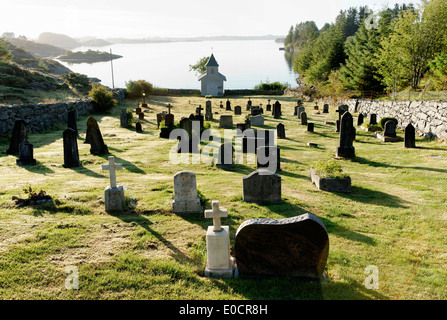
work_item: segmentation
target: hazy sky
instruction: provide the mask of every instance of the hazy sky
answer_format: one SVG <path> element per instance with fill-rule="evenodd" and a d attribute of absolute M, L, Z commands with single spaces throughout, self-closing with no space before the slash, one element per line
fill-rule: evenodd
<path fill-rule="evenodd" d="M 303 21 L 314 20 L 320 28 L 327 22 L 334 22 L 339 10 L 366 5 L 374 10 L 379 10 L 387 6 L 392 6 L 396 3 L 420 3 L 420 0 L 413 1 L 399 0 L 293 0 L 226 0 L 220 1 L 210 0 L 84 0 L 1 0 L 0 36 L 3 32 L 14 32 L 16 36 L 24 35 L 30 38 L 37 38 L 40 33 L 45 32 L 63 33 L 73 37 L 94 36 L 99 38 L 118 37 L 138 38 L 142 37 L 171 36 L 178 37 L 224 35 L 285 35 L 291 26 Z"/>

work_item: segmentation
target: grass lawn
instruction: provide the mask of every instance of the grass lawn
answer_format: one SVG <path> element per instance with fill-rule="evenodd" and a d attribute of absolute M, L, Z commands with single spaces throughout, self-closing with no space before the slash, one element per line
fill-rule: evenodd
<path fill-rule="evenodd" d="M 311 183 L 309 169 L 312 162 L 334 158 L 338 140 L 335 126 L 324 124 L 339 117 L 332 105 L 329 114 L 314 114 L 313 104 L 305 103 L 309 121 L 315 122 L 315 133 L 308 133 L 293 114 L 296 98 L 288 96 L 274 97 L 261 96 L 251 97 L 254 105 L 266 105 L 269 98 L 280 101 L 283 108 L 283 119 L 274 119 L 268 111 L 265 115 L 265 127 L 274 129 L 280 121 L 285 125 L 287 139 L 277 139 L 281 150 L 282 204 L 261 206 L 242 202 L 242 178 L 255 170 L 255 164 L 239 165 L 230 170 L 221 170 L 210 164 L 170 164 L 168 151 L 177 142 L 158 138 L 156 115 L 169 103 L 174 106 L 175 121 L 192 113 L 198 105 L 205 107 L 205 99 L 200 97 L 172 97 L 152 96 L 143 122 L 143 134 L 136 133 L 134 128 L 120 128 L 119 114 L 122 108 L 136 108 L 138 102 L 130 100 L 123 101 L 109 114 L 95 116 L 110 152 L 125 169 L 117 172 L 117 183 L 125 187 L 126 196 L 136 199 L 136 207 L 116 216 L 104 212 L 104 190 L 109 183 L 108 172 L 100 170 L 108 156 L 94 156 L 89 153 L 90 145 L 84 143 L 87 116 L 78 119 L 79 138 L 78 143 L 82 168 L 64 169 L 62 135 L 65 125 L 40 133 L 29 133 L 29 140 L 34 146 L 35 167 L 24 168 L 16 166 L 16 157 L 4 154 L 9 145 L 9 137 L 0 137 L 0 299 L 254 299 L 447 299 L 447 210 L 447 145 L 418 138 L 416 149 L 404 149 L 403 142 L 385 143 L 375 138 L 373 133 L 357 129 L 355 160 L 339 160 L 344 170 L 352 179 L 352 194 L 339 194 L 320 191 Z M 206 258 L 205 229 L 213 223 L 199 214 L 181 216 L 171 213 L 173 194 L 173 176 L 182 169 L 196 172 L 198 189 L 210 201 L 219 200 L 221 208 L 229 209 L 229 217 L 222 219 L 222 225 L 229 225 L 232 247 L 236 230 L 241 223 L 250 218 L 284 218 L 311 212 L 322 220 L 329 234 L 330 246 L 325 280 L 321 282 L 305 282 L 288 278 L 252 279 L 212 279 L 203 277 Z M 44 190 L 55 199 L 52 204 L 18 208 L 12 200 L 12 196 L 27 197 L 23 190 L 30 186 L 36 191 Z M 79 290 L 67 290 L 65 285 L 67 266 L 76 266 L 79 273 Z M 364 271 L 369 265 L 378 267 L 379 289 L 366 289 L 364 280 L 370 275 Z M 243 122 L 247 97 L 231 97 L 232 107 L 242 105 L 243 115 L 234 117 L 234 124 Z M 213 99 L 213 111 L 223 115 L 233 113 L 219 108 L 220 99 Z M 217 129 L 219 115 L 215 115 L 210 127 Z M 318 148 L 307 147 L 308 142 L 318 143 Z"/>

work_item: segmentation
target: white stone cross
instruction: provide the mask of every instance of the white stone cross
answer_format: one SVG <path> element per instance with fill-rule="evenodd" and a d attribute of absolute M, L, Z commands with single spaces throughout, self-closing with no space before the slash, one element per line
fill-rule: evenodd
<path fill-rule="evenodd" d="M 115 163 L 115 157 L 113 156 L 109 156 L 108 161 L 109 159 L 109 164 L 105 165 L 102 165 L 102 170 L 109 170 L 110 174 L 110 187 L 112 188 L 116 188 L 116 174 L 115 170 L 120 170 L 123 168 L 121 163 Z"/>
<path fill-rule="evenodd" d="M 212 218 L 213 220 L 213 231 L 215 232 L 219 232 L 222 230 L 220 218 L 229 216 L 228 215 L 228 213 L 227 209 L 219 209 L 219 201 L 214 200 L 213 202 L 212 200 L 212 210 L 205 210 L 205 218 Z"/>

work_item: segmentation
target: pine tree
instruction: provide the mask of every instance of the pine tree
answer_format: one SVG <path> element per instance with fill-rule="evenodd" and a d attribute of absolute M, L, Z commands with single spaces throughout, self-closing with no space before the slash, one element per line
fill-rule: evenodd
<path fill-rule="evenodd" d="M 378 73 L 374 55 L 380 47 L 380 41 L 381 37 L 378 29 L 367 28 L 365 23 L 362 23 L 357 33 L 350 40 L 346 46 L 346 53 L 348 57 L 345 62 L 340 71 L 340 78 L 339 78 L 345 89 L 360 91 L 373 91 L 378 92 L 383 90 L 384 88 L 382 84 L 380 74 Z"/>

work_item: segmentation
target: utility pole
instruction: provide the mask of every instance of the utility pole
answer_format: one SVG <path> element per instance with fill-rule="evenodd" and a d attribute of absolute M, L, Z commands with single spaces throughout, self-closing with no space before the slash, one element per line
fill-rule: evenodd
<path fill-rule="evenodd" d="M 114 90 L 114 79 L 113 66 L 113 62 L 112 49 L 110 49 L 111 66 L 112 78 L 112 87 Z"/>

